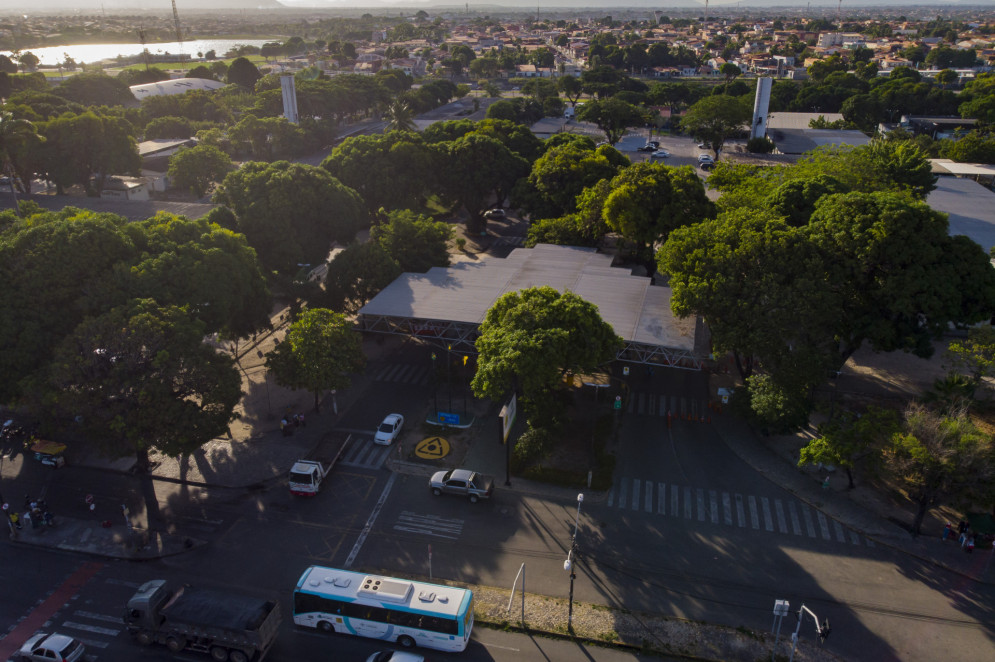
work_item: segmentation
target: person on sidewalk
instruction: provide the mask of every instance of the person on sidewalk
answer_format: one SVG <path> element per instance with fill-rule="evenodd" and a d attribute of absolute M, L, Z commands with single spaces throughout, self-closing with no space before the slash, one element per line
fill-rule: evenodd
<path fill-rule="evenodd" d="M 952 535 L 952 523 L 947 523 L 944 528 L 942 535 L 942 540 L 945 541 L 949 539 Z"/>
<path fill-rule="evenodd" d="M 968 540 L 966 545 L 965 552 L 969 554 L 973 552 L 975 545 L 975 537 L 971 536 Z"/>

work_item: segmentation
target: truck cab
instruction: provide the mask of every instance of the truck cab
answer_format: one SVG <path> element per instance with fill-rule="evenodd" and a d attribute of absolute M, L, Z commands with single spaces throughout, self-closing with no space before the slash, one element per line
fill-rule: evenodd
<path fill-rule="evenodd" d="M 126 605 L 126 612 L 124 618 L 125 623 L 131 631 L 144 629 L 154 631 L 160 627 L 164 619 L 161 614 L 163 607 L 173 595 L 167 584 L 166 580 L 152 580 L 142 584 Z"/>

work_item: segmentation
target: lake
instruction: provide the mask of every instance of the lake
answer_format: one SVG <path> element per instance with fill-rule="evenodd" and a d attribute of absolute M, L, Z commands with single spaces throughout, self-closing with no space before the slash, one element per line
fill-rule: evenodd
<path fill-rule="evenodd" d="M 41 65 L 55 66 L 64 61 L 66 53 L 79 64 L 86 63 L 93 63 L 122 56 L 131 56 L 140 55 L 145 47 L 140 43 L 122 43 L 118 44 L 84 44 L 25 49 L 21 52 L 30 51 L 39 58 Z M 195 60 L 198 52 L 203 53 L 213 49 L 220 59 L 227 51 L 238 45 L 261 46 L 271 40 L 261 39 L 200 39 L 181 42 L 150 43 L 146 46 L 151 54 L 188 54 Z M 10 56 L 10 51 L 0 51 L 0 53 Z"/>

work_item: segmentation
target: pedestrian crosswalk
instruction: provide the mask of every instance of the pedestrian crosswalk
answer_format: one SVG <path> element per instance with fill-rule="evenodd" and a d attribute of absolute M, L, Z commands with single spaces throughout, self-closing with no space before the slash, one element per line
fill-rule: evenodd
<path fill-rule="evenodd" d="M 801 501 L 743 494 L 627 477 L 617 479 L 607 496 L 606 506 L 617 510 L 642 512 L 700 523 L 797 536 L 855 545 L 862 545 L 862 536 Z M 864 538 L 863 542 L 870 547 L 874 546 L 871 540 Z"/>
<path fill-rule="evenodd" d="M 377 381 L 401 383 L 424 386 L 429 384 L 431 379 L 431 366 L 407 363 L 391 363 L 382 367 L 376 374 L 374 378 Z"/>
<path fill-rule="evenodd" d="M 421 534 L 451 540 L 457 540 L 461 534 L 464 523 L 464 519 L 439 517 L 435 515 L 425 515 L 407 511 L 402 511 L 393 525 L 395 531 Z"/>
<path fill-rule="evenodd" d="M 394 446 L 388 446 L 375 444 L 372 437 L 354 437 L 350 442 L 338 464 L 343 466 L 374 469 L 382 467 Z"/>
<path fill-rule="evenodd" d="M 663 417 L 670 416 L 674 421 L 681 420 L 690 420 L 697 421 L 709 419 L 713 412 L 709 407 L 708 399 L 666 394 L 639 392 L 631 392 L 628 397 L 628 401 L 625 408 L 628 414 L 645 415 Z"/>

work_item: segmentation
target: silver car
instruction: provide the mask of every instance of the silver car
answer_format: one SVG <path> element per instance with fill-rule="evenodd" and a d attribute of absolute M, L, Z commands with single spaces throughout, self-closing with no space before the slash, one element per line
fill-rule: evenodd
<path fill-rule="evenodd" d="M 49 634 L 40 632 L 29 639 L 19 650 L 19 660 L 42 662 L 75 662 L 83 657 L 85 650 L 83 645 L 74 638 L 57 633 Z"/>
<path fill-rule="evenodd" d="M 462 496 L 467 496 L 472 503 L 476 503 L 480 499 L 489 499 L 493 492 L 493 477 L 464 469 L 456 469 L 449 471 L 438 471 L 431 478 L 429 484 L 430 489 L 434 495 L 451 494 Z"/>

